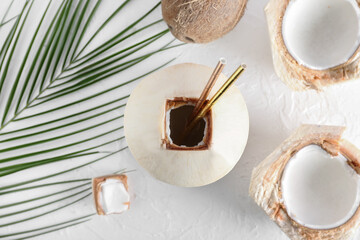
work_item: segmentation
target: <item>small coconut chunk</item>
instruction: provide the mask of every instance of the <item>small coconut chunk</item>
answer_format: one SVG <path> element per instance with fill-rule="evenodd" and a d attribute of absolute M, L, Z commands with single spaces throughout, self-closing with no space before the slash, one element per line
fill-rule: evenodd
<path fill-rule="evenodd" d="M 100 177 L 93 179 L 93 189 L 95 201 L 97 212 L 99 215 L 118 214 L 123 212 L 129 209 L 130 201 L 130 196 L 128 192 L 127 179 L 126 175 L 112 175 L 108 176 Z"/>

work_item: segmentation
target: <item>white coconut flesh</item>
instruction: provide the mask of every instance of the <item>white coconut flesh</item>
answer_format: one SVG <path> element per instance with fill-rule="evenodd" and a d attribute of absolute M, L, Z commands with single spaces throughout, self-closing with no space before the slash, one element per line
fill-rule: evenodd
<path fill-rule="evenodd" d="M 289 161 L 285 167 L 281 181 L 281 186 L 283 201 L 288 214 L 293 220 L 306 227 L 314 229 L 328 229 L 337 227 L 348 221 L 354 214 L 359 206 L 359 193 L 360 179 L 358 174 L 348 165 L 347 160 L 343 155 L 333 156 L 328 153 L 317 145 L 309 145 L 299 150 Z"/>
<path fill-rule="evenodd" d="M 124 212 L 124 211 L 128 210 L 129 206 L 130 196 L 124 185 L 120 180 L 116 179 L 106 179 L 105 182 L 101 183 L 101 191 L 99 197 L 99 202 L 105 214 L 120 213 Z"/>
<path fill-rule="evenodd" d="M 141 81 L 131 94 L 126 107 L 124 123 L 126 141 L 134 157 L 151 175 L 160 180 L 170 184 L 187 187 L 202 186 L 216 181 L 230 172 L 239 160 L 244 150 L 247 140 L 249 128 L 249 119 L 246 104 L 239 90 L 234 85 L 226 92 L 212 108 L 212 133 L 211 142 L 206 150 L 177 150 L 167 149 L 163 141 L 166 137 L 166 130 L 168 123 L 165 124 L 166 110 L 166 101 L 179 97 L 192 98 L 198 98 L 214 70 L 210 67 L 188 63 L 169 67 L 150 75 Z M 216 83 L 210 96 L 227 80 L 227 76 L 221 75 Z"/>
<path fill-rule="evenodd" d="M 285 12 L 282 24 L 282 34 L 286 48 L 298 63 L 311 69 L 322 70 L 337 66 L 346 62 L 351 58 L 359 47 L 360 39 L 360 10 L 355 0 L 291 0 Z"/>

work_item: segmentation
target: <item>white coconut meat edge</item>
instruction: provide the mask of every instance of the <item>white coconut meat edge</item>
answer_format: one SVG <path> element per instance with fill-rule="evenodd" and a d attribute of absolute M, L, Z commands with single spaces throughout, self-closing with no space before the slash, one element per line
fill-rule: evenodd
<path fill-rule="evenodd" d="M 314 229 L 330 229 L 340 226 L 349 220 L 355 213 L 359 207 L 360 199 L 360 178 L 353 168 L 348 165 L 347 160 L 343 155 L 333 156 L 328 153 L 317 145 L 310 145 L 301 149 L 290 159 L 285 168 L 281 179 L 282 201 L 286 208 L 287 213 L 293 220 L 306 227 Z"/>
<path fill-rule="evenodd" d="M 117 179 L 107 179 L 102 183 L 101 184 L 101 190 L 99 196 L 99 202 L 105 214 L 121 213 L 129 209 L 128 203 L 130 200 L 130 196 L 123 183 L 123 182 Z"/>
<path fill-rule="evenodd" d="M 235 165 L 239 161 L 247 142 L 249 127 L 249 117 L 245 102 L 239 90 L 234 85 L 226 92 L 212 108 L 212 139 L 210 148 L 206 150 L 183 151 L 165 149 L 162 140 L 165 136 L 165 106 L 166 100 L 176 97 L 198 98 L 212 73 L 212 68 L 198 64 L 186 63 L 169 67 L 150 75 L 141 81 L 132 93 L 127 104 L 124 121 L 126 141 L 134 157 L 151 175 L 160 180 L 175 185 L 189 187 L 201 186 L 212 183 L 225 176 Z M 210 95 L 212 96 L 228 78 L 221 74 Z"/>
<path fill-rule="evenodd" d="M 311 69 L 320 70 L 324 70 L 346 63 L 354 54 L 358 48 L 360 43 L 360 10 L 356 0 L 293 0 L 290 1 L 283 18 L 282 27 L 282 34 L 285 45 L 290 53 L 298 63 Z"/>

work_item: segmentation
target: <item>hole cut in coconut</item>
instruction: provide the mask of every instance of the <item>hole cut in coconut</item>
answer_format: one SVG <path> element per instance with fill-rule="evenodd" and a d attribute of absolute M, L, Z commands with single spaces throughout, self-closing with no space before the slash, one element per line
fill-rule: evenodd
<path fill-rule="evenodd" d="M 198 100 L 194 98 L 175 98 L 172 100 L 167 100 L 166 103 L 165 130 L 165 137 L 164 141 L 167 149 L 174 150 L 204 150 L 208 149 L 210 144 L 212 133 L 212 129 L 211 110 L 207 113 L 205 117 L 201 119 L 188 135 L 189 136 L 184 137 L 183 135 L 185 128 L 188 123 L 189 118 Z"/>
<path fill-rule="evenodd" d="M 287 8 L 282 23 L 282 33 L 284 42 L 289 52 L 298 63 L 311 69 L 320 70 L 324 70 L 346 63 L 355 53 L 359 46 L 360 41 L 360 10 L 355 0 L 291 0 Z"/>
<path fill-rule="evenodd" d="M 314 229 L 329 229 L 337 227 L 348 221 L 355 213 L 359 206 L 359 192 L 360 180 L 359 176 L 352 167 L 348 164 L 348 160 L 341 154 L 337 156 L 332 156 L 321 147 L 313 144 L 300 149 L 287 163 L 282 176 L 281 185 L 282 199 L 288 214 L 294 221 L 306 227 Z"/>

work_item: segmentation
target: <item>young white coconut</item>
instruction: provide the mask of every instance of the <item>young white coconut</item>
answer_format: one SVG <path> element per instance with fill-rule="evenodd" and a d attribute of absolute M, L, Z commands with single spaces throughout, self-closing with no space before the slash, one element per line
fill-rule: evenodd
<path fill-rule="evenodd" d="M 222 96 L 212 108 L 203 121 L 202 137 L 190 146 L 185 146 L 174 142 L 171 136 L 173 130 L 171 125 L 177 120 L 170 118 L 184 106 L 194 105 L 194 99 L 199 97 L 213 71 L 211 68 L 196 64 L 188 63 L 172 66 L 157 72 L 142 80 L 132 93 L 128 101 L 125 111 L 125 136 L 129 147 L 135 159 L 154 177 L 167 183 L 179 186 L 192 187 L 209 184 L 223 177 L 233 168 L 240 158 L 244 150 L 247 140 L 249 128 L 249 121 L 247 107 L 239 89 L 233 86 Z M 211 97 L 228 78 L 221 74 L 210 95 Z"/>
<path fill-rule="evenodd" d="M 250 195 L 259 206 L 263 208 L 269 217 L 278 224 L 281 229 L 293 240 L 311 240 L 315 239 L 324 240 L 338 240 L 351 239 L 360 224 L 360 211 L 359 207 L 360 197 L 360 177 L 359 173 L 360 155 L 360 150 L 345 140 L 340 139 L 345 128 L 333 126 L 303 125 L 298 129 L 261 163 L 253 170 L 250 187 Z"/>
<path fill-rule="evenodd" d="M 265 9 L 267 18 L 273 55 L 274 67 L 279 77 L 290 87 L 295 90 L 315 89 L 320 91 L 324 86 L 352 79 L 360 78 L 360 17 L 359 0 L 270 0 Z"/>

